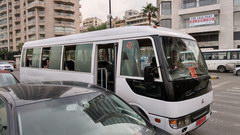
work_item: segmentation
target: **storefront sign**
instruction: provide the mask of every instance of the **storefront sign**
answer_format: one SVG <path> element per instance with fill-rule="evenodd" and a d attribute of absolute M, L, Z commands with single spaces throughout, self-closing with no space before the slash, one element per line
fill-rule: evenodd
<path fill-rule="evenodd" d="M 216 19 L 214 16 L 214 14 L 210 14 L 210 15 L 199 16 L 195 17 L 190 17 L 189 19 L 189 23 L 190 27 L 198 26 L 201 25 L 205 25 L 214 24 Z"/>

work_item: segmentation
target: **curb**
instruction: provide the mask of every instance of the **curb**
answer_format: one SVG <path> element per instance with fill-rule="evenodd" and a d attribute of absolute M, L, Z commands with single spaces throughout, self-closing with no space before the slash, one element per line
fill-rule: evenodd
<path fill-rule="evenodd" d="M 219 77 L 217 76 L 211 76 L 211 78 L 212 80 L 217 79 L 219 79 Z"/>

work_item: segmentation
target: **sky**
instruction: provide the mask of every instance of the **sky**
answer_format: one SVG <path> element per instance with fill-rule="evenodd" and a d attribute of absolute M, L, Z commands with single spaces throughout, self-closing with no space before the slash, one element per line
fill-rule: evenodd
<path fill-rule="evenodd" d="M 105 21 L 107 20 L 107 16 L 109 13 L 109 0 L 80 0 L 81 7 L 80 10 L 81 14 L 82 12 L 83 19 L 85 19 L 89 17 L 97 17 Z M 112 4 L 112 16 L 115 18 L 117 16 L 121 18 L 123 17 L 126 10 L 132 9 L 136 10 L 141 11 L 141 10 L 144 5 L 145 7 L 147 3 L 152 3 L 155 7 L 156 5 L 156 0 L 111 0 Z"/>

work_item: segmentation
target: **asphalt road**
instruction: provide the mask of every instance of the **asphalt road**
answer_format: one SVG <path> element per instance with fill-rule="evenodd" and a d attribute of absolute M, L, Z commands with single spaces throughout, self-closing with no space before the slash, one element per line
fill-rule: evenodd
<path fill-rule="evenodd" d="M 214 94 L 213 113 L 211 118 L 203 125 L 192 133 L 194 135 L 240 135 L 240 76 L 235 76 L 231 73 L 213 73 L 212 71 L 211 75 L 214 75 L 219 76 L 219 79 L 212 80 L 212 83 Z M 13 74 L 18 78 L 19 78 L 19 72 L 14 70 Z"/>
<path fill-rule="evenodd" d="M 212 75 L 216 75 L 220 77 L 220 79 L 212 80 L 212 84 L 214 93 L 213 112 L 213 114 L 211 118 L 202 126 L 198 129 L 193 132 L 193 135 L 240 135 L 240 76 L 235 76 L 231 73 L 211 73 Z"/>

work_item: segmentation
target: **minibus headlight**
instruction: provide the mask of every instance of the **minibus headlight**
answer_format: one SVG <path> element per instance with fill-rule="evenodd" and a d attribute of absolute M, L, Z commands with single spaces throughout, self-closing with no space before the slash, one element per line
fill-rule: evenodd
<path fill-rule="evenodd" d="M 191 124 L 191 117 L 189 116 L 187 116 L 182 118 L 176 119 L 170 119 L 169 122 L 170 127 L 174 129 L 178 129 L 189 125 Z"/>

